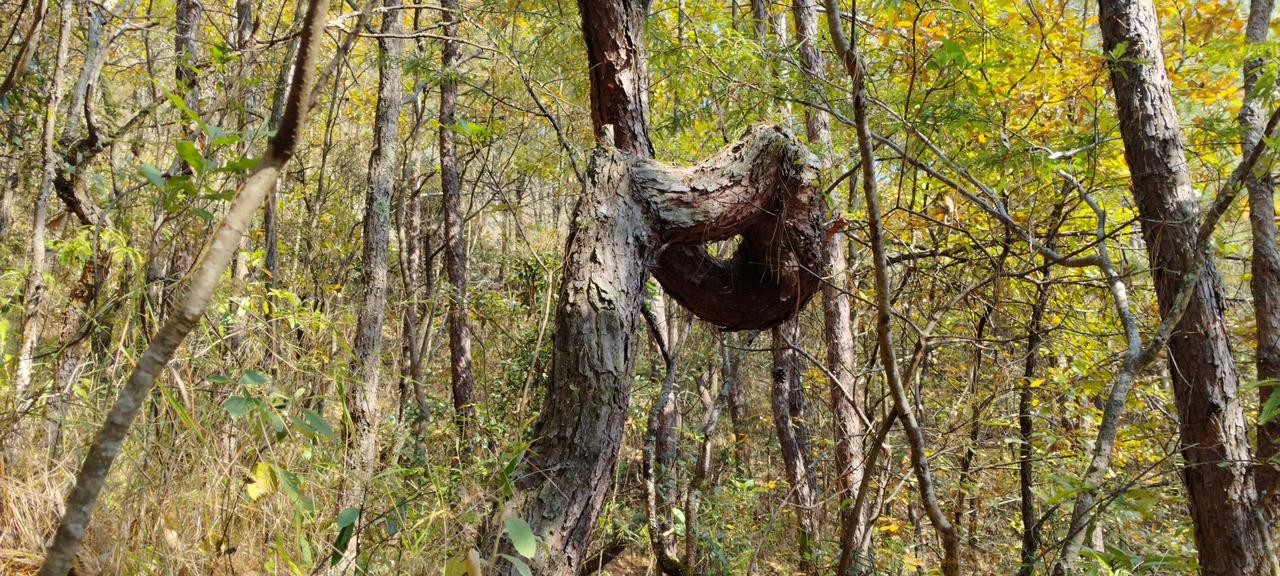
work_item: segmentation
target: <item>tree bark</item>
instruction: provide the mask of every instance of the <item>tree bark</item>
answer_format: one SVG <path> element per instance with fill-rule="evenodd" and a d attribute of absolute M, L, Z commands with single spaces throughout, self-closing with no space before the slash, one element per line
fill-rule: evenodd
<path fill-rule="evenodd" d="M 383 6 L 391 9 L 383 12 L 379 40 L 379 90 L 374 119 L 374 146 L 369 163 L 369 179 L 365 203 L 362 266 L 363 289 L 354 345 L 355 377 L 346 384 L 345 399 L 351 425 L 347 432 L 346 469 L 354 472 L 354 479 L 344 487 L 339 510 L 354 507 L 363 510 L 340 561 L 328 572 L 335 575 L 353 573 L 363 537 L 362 532 L 370 521 L 365 515 L 367 495 L 378 461 L 378 385 L 381 372 L 382 335 L 386 304 L 391 199 L 398 168 L 399 119 L 403 97 L 400 66 L 403 47 L 403 13 L 397 9 L 402 0 L 384 0 Z"/>
<path fill-rule="evenodd" d="M 795 370 L 799 362 L 789 344 L 797 341 L 794 322 L 786 322 L 773 329 L 773 370 L 770 397 L 773 416 L 792 504 L 795 508 L 797 517 L 797 548 L 800 571 L 814 575 L 819 570 L 814 557 L 814 548 L 819 543 L 818 500 L 819 496 L 811 456 L 808 447 L 807 429 L 799 418 L 803 418 L 803 409 L 796 409 L 803 404 L 803 390 L 800 384 L 800 377 Z"/>
<path fill-rule="evenodd" d="M 725 333 L 720 344 L 721 368 L 725 382 L 725 401 L 728 408 L 734 440 L 734 455 L 738 472 L 744 475 L 750 468 L 749 417 L 742 384 L 739 375 L 743 353 L 731 350 L 732 338 L 731 333 Z M 748 336 L 747 342 L 754 341 L 754 336 Z"/>
<path fill-rule="evenodd" d="M 576 575 L 609 486 L 627 414 L 637 341 L 635 337 L 646 278 L 661 246 L 702 268 L 664 267 L 653 271 L 666 290 L 698 317 L 726 327 L 772 326 L 793 316 L 817 290 L 816 270 L 821 260 L 821 216 L 815 212 L 815 162 L 807 150 L 786 133 L 772 126 L 753 129 L 741 140 L 696 167 L 672 167 L 653 161 L 645 121 L 643 26 L 648 7 L 647 0 L 579 1 L 588 53 L 593 119 L 600 147 L 594 152 L 570 230 L 557 309 L 552 374 L 544 406 L 517 474 L 513 494 L 498 516 L 511 511 L 525 519 L 545 544 L 533 562 L 536 574 Z M 702 244 L 726 239 L 742 233 L 742 246 L 728 262 L 709 256 Z M 765 314 L 743 302 L 752 298 L 765 305 Z M 500 562 L 499 574 L 515 574 L 515 567 Z M 723 289 L 697 291 L 698 285 Z M 672 286 L 688 290 L 681 295 Z"/>
<path fill-rule="evenodd" d="M 1180 427 L 1181 453 L 1186 462 L 1182 474 L 1187 489 L 1202 573 L 1209 576 L 1267 574 L 1266 528 L 1258 512 L 1244 412 L 1239 397 L 1238 378 L 1223 319 L 1220 281 L 1212 263 L 1205 263 L 1184 312 L 1169 341 L 1169 357 Z M 1162 316 L 1171 313 L 1182 276 L 1188 273 L 1198 249 L 1199 209 L 1186 166 L 1186 158 L 1161 50 L 1158 19 L 1151 0 L 1100 0 L 1100 23 L 1105 52 L 1113 55 L 1110 72 L 1125 150 Z"/>
<path fill-rule="evenodd" d="M 48 13 L 48 0 L 39 0 L 25 38 L 14 61 L 0 85 L 0 100 L 8 95 L 26 73 L 43 33 L 44 24 Z"/>
<path fill-rule="evenodd" d="M 20 338 L 13 390 L 14 398 L 27 403 L 31 389 L 36 351 L 44 324 L 43 302 L 46 288 L 44 276 L 48 268 L 46 261 L 46 225 L 48 205 L 61 160 L 54 147 L 57 115 L 61 112 L 63 85 L 72 20 L 72 2 L 64 2 L 61 17 L 62 22 L 47 100 L 42 122 L 42 168 L 40 185 L 34 203 L 32 220 L 31 265 L 24 285 L 23 312 L 20 327 Z M 8 442 L 9 448 L 5 450 L 6 456 L 12 456 L 18 442 Z"/>
<path fill-rule="evenodd" d="M 1050 290 L 1045 277 L 1037 287 L 1036 297 L 1027 328 L 1027 339 L 1022 378 L 1019 386 L 1018 409 L 1019 435 L 1019 482 L 1021 533 L 1020 567 L 1017 576 L 1032 576 L 1040 543 L 1040 524 L 1037 519 L 1034 485 L 1034 472 L 1033 468 L 1034 448 L 1033 442 L 1034 424 L 1032 409 L 1034 390 L 1032 383 L 1037 371 L 1039 351 L 1043 341 L 1042 319 L 1048 300 Z"/>
<path fill-rule="evenodd" d="M 186 336 L 199 322 L 255 211 L 293 152 L 305 123 L 309 96 L 315 81 L 314 68 L 328 8 L 328 0 L 316 0 L 308 4 L 292 86 L 280 127 L 271 140 L 261 161 L 239 191 L 231 209 L 217 229 L 198 266 L 183 303 L 159 331 L 143 353 L 90 447 L 66 502 L 64 513 L 39 572 L 40 576 L 64 576 L 71 567 L 88 526 L 89 519 L 113 462 L 120 451 L 125 437 L 153 384 Z"/>
<path fill-rule="evenodd" d="M 450 365 L 452 398 L 464 456 L 468 454 L 473 435 L 470 430 L 475 419 L 475 408 L 473 403 L 474 385 L 471 355 L 471 339 L 467 320 L 468 306 L 466 269 L 467 262 L 460 194 L 461 186 L 457 163 L 456 138 L 457 123 L 456 114 L 458 92 L 457 69 L 459 42 L 452 40 L 458 33 L 457 0 L 442 0 L 441 9 L 444 36 L 441 60 L 444 72 L 440 87 L 439 132 L 440 163 L 446 270 L 452 289 L 448 314 L 450 345 Z"/>
<path fill-rule="evenodd" d="M 912 401 L 908 397 L 896 358 L 892 336 L 888 262 L 884 244 L 879 197 L 876 184 L 874 147 L 869 126 L 864 64 L 856 45 L 850 43 L 841 26 L 841 12 L 837 0 L 824 0 L 828 13 L 828 28 L 838 55 L 850 78 L 866 208 L 875 279 L 877 336 L 880 359 L 884 369 L 886 384 L 892 396 L 896 414 L 902 423 L 910 449 L 910 459 L 923 507 L 941 541 L 943 548 L 942 572 L 946 576 L 960 575 L 958 533 L 938 504 L 931 469 L 926 452 L 926 439 L 915 414 Z"/>
<path fill-rule="evenodd" d="M 824 328 L 824 339 L 827 344 L 827 367 L 830 374 L 830 398 L 835 441 L 836 497 L 840 512 L 839 560 L 836 573 L 847 574 L 854 563 L 867 554 L 870 509 L 855 510 L 852 505 L 857 498 L 856 492 L 862 481 L 865 457 L 862 441 L 867 432 L 857 404 L 862 395 L 854 376 L 855 359 L 848 280 L 847 257 L 848 240 L 842 233 L 828 235 L 827 244 L 826 276 L 829 280 L 822 285 Z M 821 86 L 825 81 L 824 60 L 818 46 L 817 3 L 812 0 L 795 0 L 792 4 L 801 69 L 814 87 Z M 828 154 L 831 144 L 829 121 L 826 114 L 810 107 L 805 109 L 805 127 L 809 141 Z M 839 206 L 831 206 L 834 215 L 839 213 Z"/>
<path fill-rule="evenodd" d="M 1277 233 L 1273 174 L 1259 175 L 1251 172 L 1245 175 L 1253 250 L 1250 285 L 1253 298 L 1256 329 L 1256 377 L 1261 384 L 1259 406 L 1265 406 L 1277 392 L 1280 381 L 1280 252 L 1277 248 Z M 1259 425 L 1256 443 L 1256 475 L 1257 491 L 1273 523 L 1280 512 L 1280 495 L 1276 494 L 1277 481 L 1280 476 L 1275 459 L 1280 452 L 1280 418 Z M 1259 57 L 1245 60 L 1243 70 L 1245 95 L 1238 119 L 1243 137 L 1241 147 L 1242 154 L 1246 156 L 1257 146 L 1266 122 L 1263 106 L 1267 95 L 1258 93 L 1257 82 L 1265 61 Z M 1274 0 L 1251 0 L 1245 32 L 1246 45 L 1266 43 Z"/>

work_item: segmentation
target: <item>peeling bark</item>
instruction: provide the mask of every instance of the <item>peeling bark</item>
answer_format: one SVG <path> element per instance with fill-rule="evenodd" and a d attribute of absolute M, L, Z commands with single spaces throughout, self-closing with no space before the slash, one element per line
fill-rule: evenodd
<path fill-rule="evenodd" d="M 784 303 L 765 315 L 775 324 L 794 315 L 818 288 L 815 272 L 821 261 L 821 216 L 814 211 L 816 163 L 807 150 L 785 131 L 768 126 L 751 129 L 744 138 L 697 167 L 672 167 L 653 161 L 645 123 L 643 21 L 649 5 L 645 0 L 579 1 L 589 58 L 593 119 L 601 147 L 594 152 L 570 230 L 557 309 L 552 375 L 542 413 L 533 432 L 534 439 L 517 472 L 514 493 L 498 516 L 514 513 L 524 518 L 546 545 L 533 562 L 535 573 L 553 576 L 576 574 L 587 552 L 587 544 L 608 491 L 625 424 L 637 347 L 636 331 L 646 280 L 659 252 L 684 256 L 684 260 L 666 259 L 654 275 L 672 295 L 698 317 L 723 326 L 748 327 L 761 324 L 761 311 L 739 301 L 754 295 L 759 303 L 770 304 L 766 292 Z M 740 235 L 744 238 L 738 254 L 725 262 L 710 256 L 701 244 Z M 725 274 L 739 270 L 749 287 L 739 290 Z M 722 288 L 711 295 L 689 292 L 699 286 Z M 498 573 L 514 574 L 516 569 L 499 560 Z M 749 311 L 746 318 L 733 315 L 732 310 Z M 696 281 L 682 284 L 685 274 Z"/>

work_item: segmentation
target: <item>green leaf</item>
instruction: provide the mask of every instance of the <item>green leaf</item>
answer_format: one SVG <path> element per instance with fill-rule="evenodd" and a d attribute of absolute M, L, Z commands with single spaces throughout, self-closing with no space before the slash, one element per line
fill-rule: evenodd
<path fill-rule="evenodd" d="M 505 559 L 523 576 L 532 576 L 531 569 L 520 559 L 504 554 L 500 554 L 501 557 Z"/>
<path fill-rule="evenodd" d="M 192 141 L 183 140 L 176 143 L 177 152 L 180 158 L 197 173 L 202 173 L 205 166 L 205 160 Z"/>
<path fill-rule="evenodd" d="M 240 376 L 240 383 L 247 385 L 265 385 L 269 380 L 269 376 L 261 372 L 253 370 L 247 370 Z"/>
<path fill-rule="evenodd" d="M 1267 399 L 1260 411 L 1258 419 L 1260 426 L 1268 423 L 1274 419 L 1280 411 L 1280 393 L 1274 391 Z"/>
<path fill-rule="evenodd" d="M 210 212 L 206 210 L 199 208 L 192 208 L 192 213 L 199 218 L 206 222 L 210 222 L 214 220 L 215 216 Z"/>
<path fill-rule="evenodd" d="M 148 164 L 143 164 L 138 171 L 153 185 L 160 189 L 164 189 L 167 183 L 163 174 L 159 169 L 152 165 Z"/>
<path fill-rule="evenodd" d="M 218 172 L 245 172 L 257 166 L 259 159 L 255 158 L 244 157 L 226 163 L 225 165 L 217 169 Z"/>
<path fill-rule="evenodd" d="M 313 436 L 322 436 L 328 438 L 333 438 L 334 431 L 321 415 L 310 409 L 303 409 L 301 418 L 295 418 L 294 422 L 303 432 Z"/>
<path fill-rule="evenodd" d="M 536 553 L 536 540 L 532 530 L 528 523 L 523 518 L 517 517 L 511 517 L 505 520 L 506 530 L 516 550 L 523 556 L 527 558 L 533 558 Z"/>
<path fill-rule="evenodd" d="M 231 396 L 224 403 L 224 407 L 228 413 L 234 420 L 244 416 L 255 405 L 256 400 L 248 397 L 240 396 Z"/>
<path fill-rule="evenodd" d="M 338 528 L 344 528 L 353 524 L 357 521 L 361 512 L 361 507 L 348 507 L 339 512 L 336 520 Z"/>
<path fill-rule="evenodd" d="M 276 465 L 272 465 L 278 485 L 287 493 L 301 511 L 313 511 L 314 505 L 312 501 L 302 493 L 299 480 L 296 475 Z"/>
<path fill-rule="evenodd" d="M 344 555 L 347 547 L 354 533 L 354 525 L 349 525 L 341 528 L 334 542 L 334 551 L 331 555 L 330 560 L 330 566 L 335 566 L 340 562 Z"/>

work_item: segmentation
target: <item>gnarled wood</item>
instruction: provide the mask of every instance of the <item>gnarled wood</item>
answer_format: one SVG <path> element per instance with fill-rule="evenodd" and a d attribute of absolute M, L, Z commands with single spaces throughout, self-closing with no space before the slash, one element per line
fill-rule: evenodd
<path fill-rule="evenodd" d="M 729 330 L 766 329 L 794 316 L 819 289 L 824 254 L 820 208 L 815 199 L 816 158 L 790 134 L 774 126 L 761 126 L 750 129 L 743 139 L 694 168 L 670 168 L 651 160 L 636 161 L 634 173 L 637 187 L 655 213 L 661 239 L 673 244 L 661 252 L 653 273 L 669 294 L 701 319 Z M 743 240 L 729 259 L 710 255 L 702 243 L 723 240 L 741 234 Z"/>

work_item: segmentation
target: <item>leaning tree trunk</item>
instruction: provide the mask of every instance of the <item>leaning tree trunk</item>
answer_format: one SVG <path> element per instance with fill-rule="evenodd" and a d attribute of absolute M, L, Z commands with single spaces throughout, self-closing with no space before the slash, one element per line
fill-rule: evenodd
<path fill-rule="evenodd" d="M 926 447 L 927 440 L 914 411 L 914 402 L 908 397 L 895 355 L 891 323 L 892 308 L 889 290 L 889 274 L 875 170 L 874 144 L 870 132 L 865 76 L 865 66 L 858 48 L 844 34 L 841 12 L 837 0 L 824 0 L 829 14 L 828 27 L 834 47 L 850 79 L 862 179 L 875 280 L 877 344 L 887 386 L 893 399 L 894 409 L 907 437 L 910 450 L 910 459 L 923 507 L 941 541 L 943 550 L 942 573 L 946 576 L 960 575 L 958 534 L 939 506 Z M 907 383 L 913 376 L 909 369 Z"/>
<path fill-rule="evenodd" d="M 330 574 L 353 574 L 364 527 L 371 521 L 365 514 L 367 495 L 377 462 L 378 385 L 381 369 L 382 332 L 387 296 L 387 277 L 391 198 L 398 169 L 399 118 L 403 97 L 400 68 L 403 41 L 403 15 L 398 9 L 402 0 L 385 0 L 383 4 L 386 8 L 380 28 L 379 89 L 374 121 L 374 146 L 369 163 L 369 177 L 363 226 L 363 292 L 354 345 L 355 377 L 347 383 L 345 400 L 351 424 L 347 432 L 346 468 L 354 472 L 354 479 L 344 486 L 340 508 L 359 508 L 362 512 L 359 520 L 339 562 L 330 569 Z"/>
<path fill-rule="evenodd" d="M 1266 527 L 1258 510 L 1244 410 L 1239 398 L 1239 383 L 1222 313 L 1224 305 L 1219 278 L 1212 264 L 1206 262 L 1183 315 L 1169 341 L 1169 359 L 1180 424 L 1181 453 L 1186 462 L 1183 472 L 1203 575 L 1251 575 L 1268 573 Z M 1181 279 L 1195 260 L 1199 215 L 1197 195 L 1192 187 L 1161 48 L 1159 24 L 1152 0 L 1100 0 L 1100 25 L 1106 53 L 1124 53 L 1110 62 L 1110 73 L 1125 151 L 1162 316 L 1171 312 Z"/>
<path fill-rule="evenodd" d="M 448 312 L 448 328 L 450 340 L 450 365 L 452 396 L 463 454 L 467 454 L 472 440 L 469 430 L 474 420 L 475 412 L 473 401 L 474 378 L 472 372 L 471 341 L 467 318 L 467 297 L 466 254 L 460 196 L 460 177 L 457 164 L 456 141 L 456 111 L 458 92 L 456 73 L 460 44 L 456 39 L 459 19 L 456 0 L 443 0 L 441 5 L 444 37 L 441 60 L 444 73 L 440 86 L 439 141 L 446 270 L 452 289 Z"/>
<path fill-rule="evenodd" d="M 154 383 L 185 338 L 200 320 L 255 211 L 291 156 L 304 127 L 311 90 L 315 84 L 314 69 L 328 7 L 328 0 L 315 0 L 309 3 L 302 29 L 293 81 L 281 123 L 260 162 L 239 190 L 232 207 L 214 233 L 187 291 L 185 300 L 155 336 L 142 354 L 88 450 L 73 487 L 66 500 L 65 511 L 48 549 L 39 573 L 43 576 L 64 576 L 70 570 L 99 495 L 131 425 Z"/>
<path fill-rule="evenodd" d="M 1276 392 L 1280 381 L 1280 252 L 1277 248 L 1277 232 L 1273 176 L 1269 173 L 1261 175 L 1251 172 L 1246 175 L 1253 250 L 1250 285 L 1252 292 L 1257 333 L 1256 376 L 1263 384 L 1260 388 L 1260 406 L 1265 406 Z M 1280 453 L 1280 418 L 1260 424 L 1257 434 L 1257 491 L 1273 521 L 1280 512 L 1280 495 L 1273 494 L 1280 474 L 1273 459 Z M 1241 147 L 1243 156 L 1249 155 L 1261 138 L 1267 120 L 1263 110 L 1265 94 L 1259 93 L 1258 80 L 1264 61 L 1260 58 L 1250 58 L 1244 64 L 1244 101 L 1238 117 L 1243 137 Z M 1252 0 L 1245 32 L 1246 44 L 1260 44 L 1266 42 L 1274 0 Z"/>

